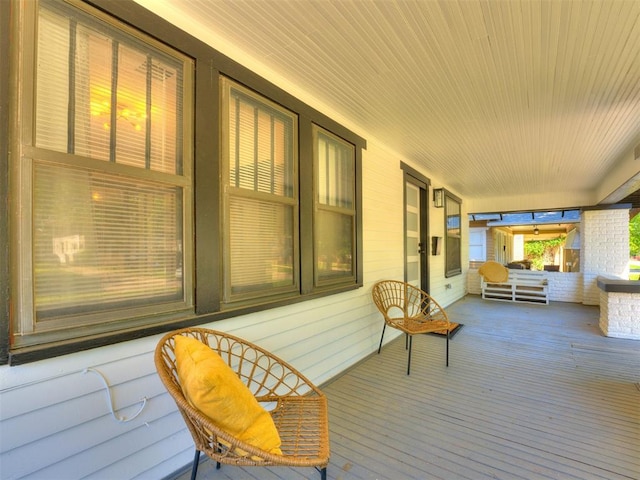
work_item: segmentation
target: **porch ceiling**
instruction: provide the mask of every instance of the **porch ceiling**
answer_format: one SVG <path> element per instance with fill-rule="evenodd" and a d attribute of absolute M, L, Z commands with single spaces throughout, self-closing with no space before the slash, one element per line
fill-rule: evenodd
<path fill-rule="evenodd" d="M 228 56 L 252 68 L 305 101 L 338 112 L 342 122 L 366 138 L 385 145 L 402 158 L 410 160 L 466 198 L 479 199 L 563 193 L 566 206 L 578 206 L 571 199 L 590 197 L 599 201 L 612 192 L 600 188 L 640 141 L 640 3 L 636 0 L 606 1 L 480 0 L 412 1 L 301 0 L 136 0 L 151 10 L 171 13 L 170 21 L 200 37 Z M 632 174 L 613 183 L 616 189 L 640 171 L 640 160 L 632 160 Z M 524 208 L 552 208 L 537 204 Z M 622 199 L 637 187 L 615 198 Z M 389 159 L 397 166 L 398 157 Z"/>

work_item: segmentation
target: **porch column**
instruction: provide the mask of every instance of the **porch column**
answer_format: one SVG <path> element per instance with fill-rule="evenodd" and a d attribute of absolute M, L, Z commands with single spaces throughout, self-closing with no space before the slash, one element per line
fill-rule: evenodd
<path fill-rule="evenodd" d="M 583 296 L 582 303 L 586 305 L 600 305 L 600 291 L 597 284 L 597 276 L 601 276 L 624 279 L 628 279 L 629 245 L 629 211 L 630 205 L 606 205 L 584 209 L 581 216 L 581 270 L 583 274 Z"/>
<path fill-rule="evenodd" d="M 601 330 L 606 336 L 640 340 L 640 281 L 615 280 L 599 277 L 597 282 L 600 290 L 600 316 L 599 325 Z"/>

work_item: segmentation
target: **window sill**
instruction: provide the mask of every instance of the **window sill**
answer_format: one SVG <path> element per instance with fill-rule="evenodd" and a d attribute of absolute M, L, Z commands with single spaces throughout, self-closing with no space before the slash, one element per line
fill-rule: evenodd
<path fill-rule="evenodd" d="M 187 317 L 158 325 L 146 326 L 124 332 L 112 333 L 56 342 L 45 344 L 12 349 L 3 363 L 7 363 L 11 366 L 20 365 L 115 344 L 164 333 L 182 328 L 190 327 L 265 310 L 280 307 L 327 296 L 354 290 L 361 288 L 363 284 L 351 284 L 351 285 L 315 292 L 311 294 L 294 297 L 261 304 L 199 315 L 191 315 Z"/>

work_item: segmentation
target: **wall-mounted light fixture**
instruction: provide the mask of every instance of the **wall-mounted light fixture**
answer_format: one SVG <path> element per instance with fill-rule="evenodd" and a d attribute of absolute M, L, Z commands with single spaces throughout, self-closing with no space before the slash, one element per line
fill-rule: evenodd
<path fill-rule="evenodd" d="M 533 235 L 537 235 L 539 234 L 539 230 L 536 224 L 534 227 L 533 233 L 535 234 Z"/>
<path fill-rule="evenodd" d="M 432 255 L 439 255 L 441 254 L 442 246 L 442 237 L 436 236 L 432 236 Z"/>
<path fill-rule="evenodd" d="M 434 206 L 437 208 L 442 208 L 444 205 L 444 189 L 440 188 L 442 189 L 434 189 L 433 192 L 433 196 Z"/>

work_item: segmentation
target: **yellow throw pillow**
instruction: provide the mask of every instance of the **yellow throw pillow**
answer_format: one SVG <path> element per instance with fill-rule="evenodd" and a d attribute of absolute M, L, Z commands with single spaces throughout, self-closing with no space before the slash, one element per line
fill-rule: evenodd
<path fill-rule="evenodd" d="M 479 268 L 478 273 L 483 276 L 486 282 L 493 283 L 499 283 L 507 281 L 509 277 L 509 269 L 497 262 L 491 261 L 487 261 Z"/>
<path fill-rule="evenodd" d="M 282 454 L 280 448 L 281 440 L 271 416 L 259 403 L 248 388 L 218 354 L 208 346 L 193 337 L 175 335 L 175 352 L 179 379 L 183 392 L 190 403 L 206 415 L 224 431 L 243 441 L 273 454 Z"/>

